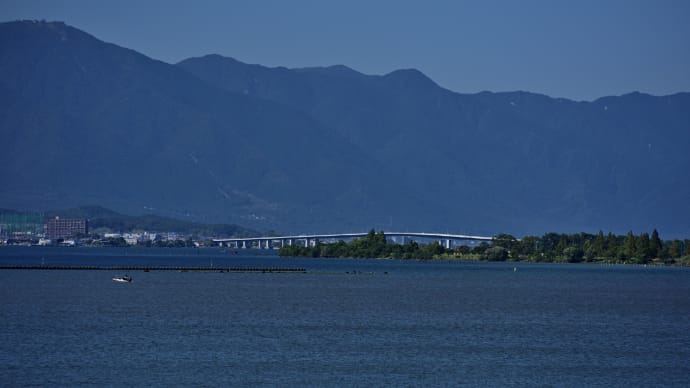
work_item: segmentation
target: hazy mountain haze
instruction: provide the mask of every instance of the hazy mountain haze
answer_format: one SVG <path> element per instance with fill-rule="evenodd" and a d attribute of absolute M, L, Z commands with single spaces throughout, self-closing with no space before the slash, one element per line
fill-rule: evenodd
<path fill-rule="evenodd" d="M 51 208 L 96 204 L 138 214 L 144 210 L 216 222 L 231 222 L 265 230 L 270 228 L 288 232 L 362 230 L 373 226 L 388 229 L 428 229 L 483 233 L 542 233 L 546 231 L 647 230 L 655 227 L 667 235 L 688 235 L 690 184 L 686 178 L 690 160 L 690 94 L 659 96 L 635 93 L 583 103 L 526 92 L 460 94 L 444 88 L 416 69 L 393 70 L 381 75 L 367 75 L 343 65 L 294 68 L 251 65 L 219 55 L 196 57 L 171 65 L 106 42 L 65 24 L 26 21 L 0 24 L 0 133 L 3 139 L 0 199 L 4 207 Z"/>
<path fill-rule="evenodd" d="M 682 0 L 650 0 L 566 1 L 440 0 L 428 3 L 398 0 L 327 2 L 305 0 L 219 1 L 190 2 L 179 0 L 158 1 L 22 0 L 0 1 L 0 21 L 24 19 L 61 20 L 103 39 L 169 63 L 213 53 L 234 57 L 247 62 L 291 68 L 343 64 L 363 73 L 382 75 L 399 68 L 416 68 L 444 87 L 457 92 L 504 91 L 526 90 L 558 97 L 591 101 L 606 95 L 622 95 L 637 90 L 655 95 L 665 95 L 690 90 L 690 52 L 688 48 L 690 33 L 690 3 Z"/>

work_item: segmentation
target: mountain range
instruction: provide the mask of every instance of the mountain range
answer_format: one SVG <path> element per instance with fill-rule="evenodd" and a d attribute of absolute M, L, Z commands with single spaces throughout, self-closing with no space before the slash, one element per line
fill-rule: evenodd
<path fill-rule="evenodd" d="M 73 207 L 95 204 L 132 214 L 151 213 L 202 222 L 242 224 L 260 230 L 275 229 L 284 233 L 369 230 L 429 230 L 479 234 L 510 233 L 520 235 L 553 231 L 647 231 L 655 227 L 666 237 L 690 235 L 690 93 L 661 96 L 634 93 L 579 102 L 526 92 L 462 94 L 442 88 L 416 69 L 403 69 L 383 75 L 366 75 L 342 65 L 293 69 L 248 64 L 213 54 L 170 65 L 99 39 L 61 22 L 18 21 L 0 24 L 0 206 L 34 210 Z"/>

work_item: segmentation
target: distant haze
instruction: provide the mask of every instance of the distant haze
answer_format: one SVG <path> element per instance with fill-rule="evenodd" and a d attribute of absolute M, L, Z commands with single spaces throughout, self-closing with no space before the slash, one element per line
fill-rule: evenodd
<path fill-rule="evenodd" d="M 214 53 L 271 66 L 303 67 L 345 64 L 366 74 L 385 74 L 398 68 L 417 68 L 446 89 L 465 93 L 522 90 L 577 100 L 593 100 L 603 96 L 624 94 L 634 91 L 663 95 L 690 90 L 690 1 L 436 1 L 431 3 L 400 1 L 356 1 L 340 2 L 294 1 L 197 2 L 181 1 L 29 1 L 5 0 L 0 3 L 1 21 L 24 19 L 60 20 L 89 32 L 100 39 L 134 49 L 153 58 L 172 63 L 191 57 Z"/>
<path fill-rule="evenodd" d="M 58 22 L 25 21 L 0 23 L 0 193 L 0 207 L 41 210 L 98 204 L 126 214 L 154 213 L 207 222 L 233 223 L 260 230 L 291 232 L 363 231 L 374 226 L 378 229 L 451 231 L 487 235 L 504 232 L 520 235 L 550 231 L 649 231 L 655 227 L 665 236 L 689 236 L 690 162 L 690 92 L 655 97 L 637 92 L 580 103 L 527 92 L 461 94 L 442 88 L 418 69 L 399 69 L 381 76 L 366 75 L 344 66 L 316 67 L 291 70 L 253 65 L 219 55 L 192 57 L 173 65 L 154 60 L 133 50 L 102 41 L 85 32 Z"/>

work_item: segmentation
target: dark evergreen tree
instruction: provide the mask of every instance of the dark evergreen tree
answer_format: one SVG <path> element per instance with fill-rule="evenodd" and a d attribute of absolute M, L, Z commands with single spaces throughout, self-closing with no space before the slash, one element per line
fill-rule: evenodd
<path fill-rule="evenodd" d="M 494 237 L 493 242 L 494 245 L 502 246 L 509 251 L 513 251 L 518 243 L 517 239 L 513 236 L 509 234 L 499 234 Z"/>
<path fill-rule="evenodd" d="M 555 250 L 557 256 L 560 256 L 564 254 L 564 250 L 568 247 L 568 243 L 566 235 L 560 235 L 560 237 L 557 245 Z"/>
<path fill-rule="evenodd" d="M 586 240 L 583 246 L 583 253 L 584 251 L 583 258 L 587 261 L 592 261 L 598 256 L 594 247 L 595 243 L 594 240 Z"/>
<path fill-rule="evenodd" d="M 506 248 L 499 246 L 494 246 L 487 249 L 484 254 L 484 259 L 491 261 L 505 261 L 508 257 L 508 251 Z"/>
<path fill-rule="evenodd" d="M 600 230 L 597 235 L 592 245 L 592 248 L 594 252 L 595 257 L 602 257 L 607 253 L 605 252 L 606 246 L 606 241 L 604 236 L 603 231 Z"/>
<path fill-rule="evenodd" d="M 651 257 L 654 258 L 660 257 L 661 252 L 662 248 L 662 242 L 656 229 L 654 229 L 651 236 L 649 251 Z"/>
<path fill-rule="evenodd" d="M 576 246 L 570 246 L 566 248 L 565 248 L 563 252 L 563 256 L 565 257 L 567 261 L 573 263 L 582 261 L 583 253 L 582 249 Z"/>
<path fill-rule="evenodd" d="M 619 238 L 613 234 L 614 233 L 609 232 L 606 238 L 605 247 L 605 256 L 611 258 L 616 258 L 622 256 L 622 250 L 619 244 Z"/>
<path fill-rule="evenodd" d="M 636 248 L 636 238 L 632 231 L 629 231 L 625 238 L 623 245 L 622 255 L 624 259 L 631 259 L 635 257 L 637 253 Z"/>
<path fill-rule="evenodd" d="M 489 248 L 489 244 L 485 242 L 481 242 L 480 244 L 476 246 L 472 249 L 472 253 L 478 254 L 482 254 Z"/>
<path fill-rule="evenodd" d="M 543 243 L 541 249 L 541 253 L 548 257 L 552 257 L 555 256 L 556 249 L 559 242 L 561 236 L 555 233 L 548 233 L 543 236 L 542 241 Z"/>
<path fill-rule="evenodd" d="M 669 257 L 674 259 L 682 257 L 681 256 L 681 242 L 678 240 L 672 240 L 670 244 L 668 250 Z"/>
<path fill-rule="evenodd" d="M 642 263 L 646 263 L 652 256 L 650 250 L 650 239 L 648 233 L 644 232 L 636 239 L 636 250 L 638 262 Z"/>

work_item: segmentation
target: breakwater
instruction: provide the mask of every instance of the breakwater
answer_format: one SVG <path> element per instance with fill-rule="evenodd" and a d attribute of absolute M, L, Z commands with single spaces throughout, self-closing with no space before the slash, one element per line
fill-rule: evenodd
<path fill-rule="evenodd" d="M 240 267 L 196 266 L 77 266 L 55 265 L 1 265 L 0 270 L 99 270 L 122 271 L 169 271 L 228 272 L 276 273 L 306 273 L 306 268 L 280 267 Z"/>

